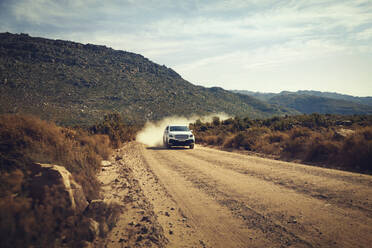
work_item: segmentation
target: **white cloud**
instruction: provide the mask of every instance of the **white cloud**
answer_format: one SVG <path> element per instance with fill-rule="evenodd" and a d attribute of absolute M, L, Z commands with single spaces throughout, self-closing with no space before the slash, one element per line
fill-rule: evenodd
<path fill-rule="evenodd" d="M 370 29 L 366 29 L 356 34 L 356 35 L 355 39 L 360 40 L 372 40 L 372 28 L 368 28 Z"/>

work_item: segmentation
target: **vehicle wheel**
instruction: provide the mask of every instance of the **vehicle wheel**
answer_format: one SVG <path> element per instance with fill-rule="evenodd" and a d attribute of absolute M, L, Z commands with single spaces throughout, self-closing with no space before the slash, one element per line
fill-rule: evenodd
<path fill-rule="evenodd" d="M 192 149 L 194 148 L 194 144 L 190 144 L 189 148 L 190 146 L 190 149 Z"/>

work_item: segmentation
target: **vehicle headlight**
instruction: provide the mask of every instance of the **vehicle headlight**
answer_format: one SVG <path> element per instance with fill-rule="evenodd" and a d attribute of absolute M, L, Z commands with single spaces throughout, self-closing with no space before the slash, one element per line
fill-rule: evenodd
<path fill-rule="evenodd" d="M 191 138 L 194 136 L 191 134 L 190 137 Z"/>
<path fill-rule="evenodd" d="M 174 137 L 173 134 L 169 134 L 169 137 L 172 138 Z"/>

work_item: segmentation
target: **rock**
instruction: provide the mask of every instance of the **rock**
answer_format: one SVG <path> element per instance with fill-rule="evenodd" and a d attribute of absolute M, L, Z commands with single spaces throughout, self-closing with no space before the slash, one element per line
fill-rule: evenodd
<path fill-rule="evenodd" d="M 88 217 L 93 218 L 99 222 L 99 234 L 101 237 L 105 237 L 106 235 L 116 222 L 119 214 L 121 210 L 120 211 L 120 206 L 117 201 L 110 200 L 112 201 L 108 201 L 97 199 L 99 200 L 92 200 L 84 213 L 84 215 Z"/>
<path fill-rule="evenodd" d="M 89 221 L 88 229 L 89 237 L 88 241 L 92 241 L 98 236 L 100 232 L 99 227 L 99 223 L 94 220 L 90 218 Z"/>
<path fill-rule="evenodd" d="M 92 200 L 89 205 L 87 211 L 102 212 L 102 209 L 105 209 L 107 204 L 104 200 L 98 199 L 94 199 L 96 200 Z"/>
<path fill-rule="evenodd" d="M 143 234 L 147 234 L 149 230 L 148 229 L 147 227 L 142 227 L 139 233 Z"/>
<path fill-rule="evenodd" d="M 99 227 L 99 233 L 100 237 L 105 237 L 106 235 L 110 230 L 108 224 L 106 222 L 102 222 Z"/>
<path fill-rule="evenodd" d="M 43 164 L 35 163 L 31 168 L 32 173 L 30 185 L 31 193 L 32 197 L 38 199 L 39 199 L 42 203 L 46 196 L 45 187 L 46 186 L 50 187 L 55 186 L 59 188 L 66 193 L 66 197 L 68 198 L 70 205 L 71 210 L 76 214 L 80 214 L 85 210 L 88 205 L 88 202 L 83 191 L 82 187 L 73 179 L 71 174 L 65 167 L 56 165 L 47 164 Z"/>
<path fill-rule="evenodd" d="M 136 242 L 139 242 L 143 240 L 143 236 L 141 235 L 139 235 L 136 240 Z"/>
<path fill-rule="evenodd" d="M 145 216 L 141 219 L 141 222 L 150 222 L 149 217 Z"/>
<path fill-rule="evenodd" d="M 112 163 L 111 162 L 106 160 L 102 160 L 101 162 L 101 166 L 106 167 L 108 167 L 112 165 Z"/>
<path fill-rule="evenodd" d="M 290 220 L 289 218 L 288 223 L 296 224 L 297 222 L 297 218 L 296 220 L 295 216 L 290 216 Z"/>

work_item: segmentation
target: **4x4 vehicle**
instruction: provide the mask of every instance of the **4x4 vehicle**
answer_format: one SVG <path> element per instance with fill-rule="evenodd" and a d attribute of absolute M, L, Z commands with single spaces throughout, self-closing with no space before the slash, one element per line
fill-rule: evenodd
<path fill-rule="evenodd" d="M 163 137 L 163 143 L 165 147 L 170 148 L 173 146 L 189 146 L 191 150 L 192 149 L 194 148 L 195 140 L 195 138 L 192 132 L 187 126 L 183 125 L 168 125 L 165 129 Z"/>

